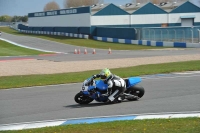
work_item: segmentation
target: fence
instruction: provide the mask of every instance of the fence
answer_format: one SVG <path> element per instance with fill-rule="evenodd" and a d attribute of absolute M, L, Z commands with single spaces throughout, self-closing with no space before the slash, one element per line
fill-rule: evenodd
<path fill-rule="evenodd" d="M 137 28 L 137 40 L 143 40 L 160 41 L 177 42 L 184 42 L 199 43 L 200 41 L 200 26 L 196 26 L 198 27 L 179 27 L 161 28 Z"/>
<path fill-rule="evenodd" d="M 10 26 L 12 23 L 13 22 L 0 22 L 0 26 Z"/>
<path fill-rule="evenodd" d="M 125 28 L 117 27 L 96 27 L 96 32 L 95 36 L 102 37 L 118 38 L 127 39 L 134 39 L 135 41 L 135 28 L 130 28 L 132 27 L 127 28 L 123 27 Z"/>

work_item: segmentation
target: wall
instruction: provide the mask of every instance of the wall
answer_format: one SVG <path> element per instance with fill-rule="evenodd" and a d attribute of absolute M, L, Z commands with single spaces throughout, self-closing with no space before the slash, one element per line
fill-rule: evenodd
<path fill-rule="evenodd" d="M 93 26 L 97 26 L 97 27 L 101 26 L 106 27 L 161 27 L 162 24 L 164 24 L 168 23 L 168 14 L 143 14 L 139 15 L 126 15 L 108 16 L 91 16 L 91 25 Z"/>
<path fill-rule="evenodd" d="M 36 28 L 32 28 L 34 32 L 35 31 L 39 29 L 38 28 L 42 29 L 41 31 L 63 32 L 67 33 L 86 34 L 90 34 L 91 20 L 91 14 L 90 7 L 81 7 L 79 8 L 75 8 L 56 10 L 43 12 L 29 13 L 28 16 L 29 27 L 38 27 Z"/>
<path fill-rule="evenodd" d="M 91 10 L 90 12 L 90 7 L 81 7 L 79 8 L 74 8 L 57 10 L 42 12 L 29 13 L 28 16 L 28 22 L 30 27 L 90 27 L 90 16 Z"/>
<path fill-rule="evenodd" d="M 90 17 L 89 13 L 85 13 L 85 14 L 66 15 L 53 16 L 37 17 L 33 17 L 29 18 L 29 26 L 32 27 L 90 27 Z"/>
<path fill-rule="evenodd" d="M 134 28 L 134 25 L 160 25 L 161 28 L 161 24 L 166 23 L 167 23 L 167 14 L 150 14 L 148 15 L 131 15 L 131 24 Z"/>
<path fill-rule="evenodd" d="M 91 16 L 91 25 L 95 26 L 98 25 L 98 26 L 105 25 L 129 25 L 130 23 L 130 18 L 129 20 L 130 15 L 116 15 L 112 16 Z"/>
<path fill-rule="evenodd" d="M 194 15 L 195 16 L 194 21 L 195 25 L 199 23 L 200 21 L 200 13 L 172 13 L 174 14 L 169 14 L 169 23 L 172 27 L 173 25 L 176 26 L 181 26 L 181 18 L 179 17 L 184 16 L 193 16 Z M 175 24 L 177 25 L 174 25 Z"/>
<path fill-rule="evenodd" d="M 96 36 L 101 37 L 108 37 L 113 38 L 128 39 L 135 39 L 135 29 L 130 27 L 131 28 L 120 28 L 114 27 L 116 28 L 112 27 L 114 28 L 106 27 L 97 27 L 96 30 Z"/>
<path fill-rule="evenodd" d="M 155 41 L 139 40 L 123 39 L 114 38 L 100 37 L 94 36 L 93 39 L 101 41 L 109 42 L 120 43 L 130 44 L 139 45 L 149 46 L 164 47 L 170 47 L 185 48 L 200 48 L 200 44 L 198 43 L 182 42 L 171 42 Z"/>
<path fill-rule="evenodd" d="M 18 29 L 24 30 L 28 30 L 28 26 L 22 25 L 24 24 L 19 24 L 18 27 Z"/>

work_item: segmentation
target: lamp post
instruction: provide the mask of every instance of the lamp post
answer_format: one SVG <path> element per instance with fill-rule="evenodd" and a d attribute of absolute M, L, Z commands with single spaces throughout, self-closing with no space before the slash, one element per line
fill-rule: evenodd
<path fill-rule="evenodd" d="M 185 40 L 185 31 L 183 29 L 183 43 Z"/>
<path fill-rule="evenodd" d="M 174 42 L 176 38 L 176 30 L 173 31 L 175 31 L 175 35 Z"/>
<path fill-rule="evenodd" d="M 155 31 L 156 30 L 152 29 L 154 33 L 154 41 L 156 41 L 155 38 Z"/>
<path fill-rule="evenodd" d="M 198 29 L 199 36 L 198 41 L 200 44 L 200 30 Z"/>
<path fill-rule="evenodd" d="M 149 30 L 149 41 L 150 39 L 150 28 Z"/>
<path fill-rule="evenodd" d="M 193 44 L 193 27 L 191 30 L 191 40 Z"/>
<path fill-rule="evenodd" d="M 168 34 L 167 36 L 168 40 L 169 41 L 170 41 L 169 32 L 170 31 L 166 29 Z"/>

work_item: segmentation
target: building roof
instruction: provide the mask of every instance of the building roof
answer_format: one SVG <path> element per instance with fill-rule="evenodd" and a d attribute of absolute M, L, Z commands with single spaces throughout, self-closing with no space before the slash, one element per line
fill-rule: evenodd
<path fill-rule="evenodd" d="M 91 14 L 93 15 L 99 11 L 106 7 L 110 4 L 112 3 L 108 3 L 106 4 L 96 4 L 91 6 Z"/>
<path fill-rule="evenodd" d="M 184 3 L 186 2 L 184 1 L 181 1 L 177 2 L 161 2 L 160 4 L 156 5 L 161 8 L 167 12 L 170 12 L 174 9 L 178 7 Z"/>
<path fill-rule="evenodd" d="M 124 5 L 120 5 L 119 7 L 124 10 L 130 14 L 131 14 L 137 10 L 138 9 L 142 7 L 148 3 L 128 3 Z"/>
<path fill-rule="evenodd" d="M 113 4 L 107 4 L 109 5 L 105 5 L 105 6 L 101 8 L 97 8 L 93 7 L 92 10 L 92 15 L 95 16 L 110 15 L 129 15 L 129 13 L 124 10 Z"/>
<path fill-rule="evenodd" d="M 159 7 L 150 2 L 148 3 L 147 3 L 140 8 L 138 9 L 134 12 L 131 14 L 166 14 L 168 13 Z"/>
<path fill-rule="evenodd" d="M 188 1 L 186 2 L 185 2 L 171 11 L 170 13 L 189 13 L 196 12 L 200 12 L 200 7 L 199 7 L 192 3 Z"/>

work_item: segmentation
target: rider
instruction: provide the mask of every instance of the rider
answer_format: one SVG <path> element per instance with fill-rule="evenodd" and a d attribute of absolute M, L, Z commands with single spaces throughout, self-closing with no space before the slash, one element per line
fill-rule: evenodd
<path fill-rule="evenodd" d="M 114 101 L 117 97 L 119 101 L 122 99 L 118 98 L 120 94 L 123 94 L 125 90 L 126 86 L 126 84 L 124 80 L 118 76 L 111 73 L 109 69 L 106 68 L 104 69 L 99 73 L 101 74 L 93 75 L 94 80 L 96 78 L 97 78 L 101 77 L 99 78 L 104 79 L 104 83 L 108 85 L 107 93 L 109 101 L 108 99 L 108 102 L 114 102 Z"/>

